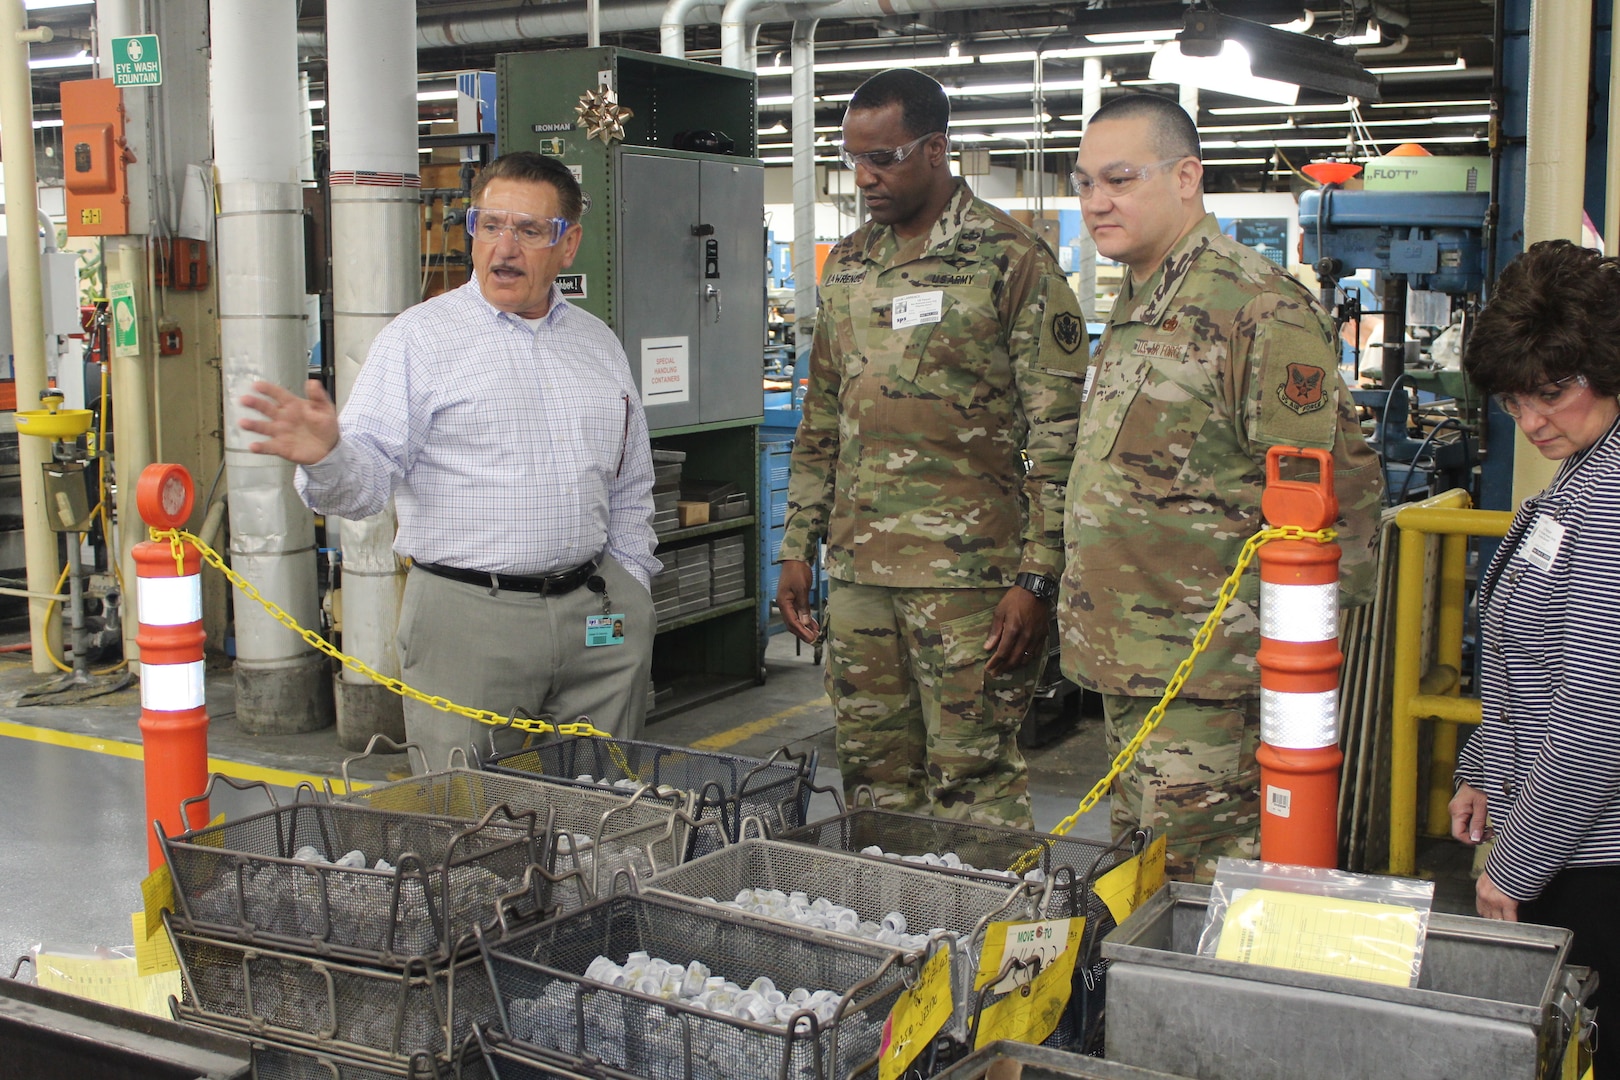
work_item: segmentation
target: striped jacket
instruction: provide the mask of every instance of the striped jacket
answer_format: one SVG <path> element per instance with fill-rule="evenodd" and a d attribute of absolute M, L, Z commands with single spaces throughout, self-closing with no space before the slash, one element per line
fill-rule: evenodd
<path fill-rule="evenodd" d="M 1618 421 L 1592 448 L 1565 462 L 1550 487 L 1520 507 L 1484 578 L 1480 589 L 1483 721 L 1461 753 L 1456 777 L 1485 792 L 1497 838 L 1485 867 L 1493 882 L 1514 900 L 1531 901 L 1565 865 L 1620 865 L 1620 572 L 1620 425 Z"/>

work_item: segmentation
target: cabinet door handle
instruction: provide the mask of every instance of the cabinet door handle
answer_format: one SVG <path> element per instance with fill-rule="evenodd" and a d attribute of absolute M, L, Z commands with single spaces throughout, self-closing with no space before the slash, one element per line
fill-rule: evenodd
<path fill-rule="evenodd" d="M 705 300 L 712 299 L 715 305 L 714 320 L 717 324 L 720 320 L 722 311 L 722 296 L 720 288 L 708 282 L 705 286 Z"/>

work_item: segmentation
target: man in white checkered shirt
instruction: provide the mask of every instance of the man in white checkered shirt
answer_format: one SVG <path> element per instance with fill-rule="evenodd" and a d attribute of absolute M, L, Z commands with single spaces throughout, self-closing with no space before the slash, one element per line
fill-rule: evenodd
<path fill-rule="evenodd" d="M 653 472 L 644 411 L 622 347 L 604 322 L 563 300 L 554 278 L 572 263 L 580 242 L 581 189 L 564 165 L 538 154 L 518 151 L 493 161 L 476 180 L 468 219 L 474 275 L 465 286 L 404 311 L 377 336 L 340 417 L 318 381 L 309 381 L 305 399 L 261 380 L 241 402 L 265 418 L 241 420 L 242 427 L 266 437 L 251 448 L 295 462 L 299 493 L 315 511 L 355 520 L 376 514 L 394 497 L 399 521 L 394 550 L 413 560 L 400 613 L 398 644 L 405 683 L 462 705 L 590 722 L 621 737 L 636 737 L 643 722 L 655 620 L 648 582 L 660 568 L 651 522 Z M 483 726 L 408 700 L 404 704 L 407 736 L 424 747 L 430 768 L 442 768 L 456 745 L 488 753 Z M 497 732 L 502 749 L 522 741 L 519 733 Z"/>

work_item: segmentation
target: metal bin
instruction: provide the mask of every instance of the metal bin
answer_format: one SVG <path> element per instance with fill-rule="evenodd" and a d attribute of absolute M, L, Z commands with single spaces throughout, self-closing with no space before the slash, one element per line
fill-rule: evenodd
<path fill-rule="evenodd" d="M 1111 959 L 1106 1027 L 1107 1056 L 1121 1062 L 1207 1080 L 1360 1080 L 1375 1076 L 1399 1076 L 1407 1080 L 1529 1080 L 1556 1075 L 1576 1011 L 1574 975 L 1564 967 L 1570 938 L 1568 930 L 1436 913 L 1430 917 L 1418 988 L 1410 988 L 1206 958 L 1196 955 L 1211 888 L 1172 881 L 1104 940 L 1103 955 Z"/>
<path fill-rule="evenodd" d="M 1165 1074 L 1045 1047 L 1007 1041 L 997 1041 L 982 1048 L 936 1075 L 934 1080 L 1179 1080 Z"/>
<path fill-rule="evenodd" d="M 957 1036 L 965 1036 L 972 990 L 986 927 L 991 921 L 1019 921 L 1035 917 L 1041 890 L 1028 883 L 997 883 L 937 875 L 911 865 L 859 858 L 845 853 L 774 841 L 746 840 L 653 877 L 642 889 L 689 899 L 729 901 L 745 888 L 803 891 L 811 901 L 822 898 L 856 911 L 862 919 L 880 923 L 889 912 L 901 912 L 911 933 L 938 928 L 963 936 L 960 943 L 952 943 L 952 982 Z M 842 939 L 869 940 L 856 935 L 809 928 L 809 933 L 832 934 Z"/>
<path fill-rule="evenodd" d="M 385 1067 L 328 1053 L 319 1053 L 271 1044 L 254 1043 L 251 1058 L 253 1080 L 492 1080 L 476 1042 L 469 1038 L 452 1058 L 446 1059 L 423 1053 L 416 1054 L 404 1067 Z"/>
<path fill-rule="evenodd" d="M 874 1065 L 884 1024 L 906 981 L 916 976 L 916 959 L 875 943 L 831 939 L 704 905 L 662 897 L 620 896 L 493 941 L 479 933 L 499 1013 L 497 1032 L 507 1040 L 585 1065 L 599 1063 L 646 1080 L 842 1080 Z M 802 1006 L 783 1022 L 765 1023 L 587 979 L 584 974 L 599 954 L 620 965 L 635 951 L 676 964 L 702 963 L 716 975 L 747 985 L 762 975 L 781 987 L 831 990 L 839 995 L 830 1021 L 824 1023 Z"/>
<path fill-rule="evenodd" d="M 632 779 L 661 791 L 666 787 L 695 795 L 693 814 L 700 824 L 716 824 L 725 835 L 714 835 L 713 827 L 693 829 L 687 856 L 696 857 L 741 839 L 741 821 L 757 816 L 774 835 L 803 825 L 812 794 L 817 755 L 795 755 L 783 750 L 765 759 L 644 742 L 589 736 L 565 736 L 529 748 L 492 757 L 487 770 L 521 776 L 542 776 L 587 790 L 613 791 L 594 782 Z M 593 783 L 577 780 L 581 776 L 593 777 Z"/>

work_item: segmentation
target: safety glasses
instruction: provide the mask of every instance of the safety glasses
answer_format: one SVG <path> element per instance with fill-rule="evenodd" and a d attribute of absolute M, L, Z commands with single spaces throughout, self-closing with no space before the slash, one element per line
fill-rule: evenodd
<path fill-rule="evenodd" d="M 477 241 L 494 244 L 504 232 L 509 232 L 521 247 L 529 249 L 547 248 L 556 244 L 563 238 L 572 223 L 563 217 L 537 218 L 530 215 L 505 211 L 472 208 L 467 211 L 466 228 L 470 237 Z"/>

